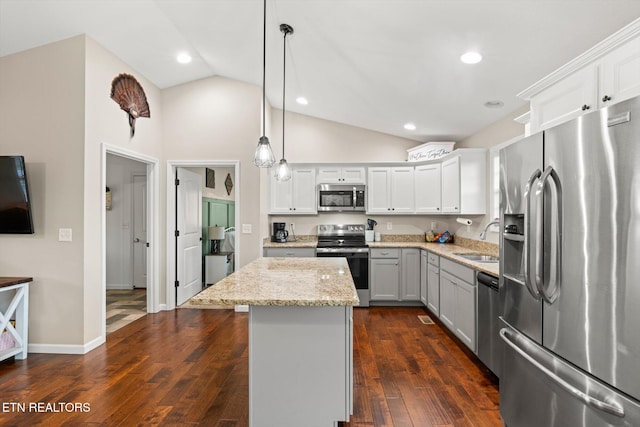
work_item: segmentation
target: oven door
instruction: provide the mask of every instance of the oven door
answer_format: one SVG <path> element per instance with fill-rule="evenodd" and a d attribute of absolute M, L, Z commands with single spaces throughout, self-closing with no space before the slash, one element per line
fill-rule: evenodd
<path fill-rule="evenodd" d="M 359 307 L 368 307 L 370 295 L 369 286 L 369 267 L 368 263 L 369 255 L 368 251 L 364 252 L 348 252 L 347 248 L 342 249 L 328 248 L 317 248 L 316 253 L 316 257 L 346 257 L 349 267 L 360 301 Z"/>

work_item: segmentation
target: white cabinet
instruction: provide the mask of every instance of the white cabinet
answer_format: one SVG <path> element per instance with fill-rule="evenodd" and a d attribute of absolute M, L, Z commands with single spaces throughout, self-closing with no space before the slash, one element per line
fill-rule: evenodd
<path fill-rule="evenodd" d="M 415 213 L 441 213 L 441 200 L 442 166 L 439 162 L 415 167 L 414 177 L 415 201 Z"/>
<path fill-rule="evenodd" d="M 460 160 L 459 156 L 455 156 L 442 163 L 442 213 L 460 213 Z"/>
<path fill-rule="evenodd" d="M 318 177 L 317 182 L 320 183 L 356 184 L 365 184 L 366 180 L 366 176 L 365 167 L 355 166 L 339 166 L 323 166 L 318 168 Z"/>
<path fill-rule="evenodd" d="M 399 296 L 399 279 L 400 275 L 399 258 L 389 258 L 373 259 L 370 259 L 370 300 L 398 300 Z"/>
<path fill-rule="evenodd" d="M 316 193 L 316 172 L 315 168 L 294 167 L 292 169 L 292 177 L 289 181 L 279 182 L 271 175 L 270 182 L 270 214 L 317 214 Z"/>
<path fill-rule="evenodd" d="M 480 215 L 486 213 L 486 175 L 487 149 L 467 149 L 454 152 L 446 157 L 441 164 L 442 170 L 442 214 L 475 214 Z"/>
<path fill-rule="evenodd" d="M 223 253 L 218 254 L 211 254 L 205 255 L 205 285 L 213 285 L 227 276 L 230 272 L 230 265 L 233 254 Z"/>
<path fill-rule="evenodd" d="M 367 213 L 392 214 L 405 214 L 414 212 L 414 167 L 370 167 L 368 170 L 368 202 Z"/>
<path fill-rule="evenodd" d="M 599 63 L 600 68 L 599 91 L 599 100 L 600 106 L 607 106 L 640 95 L 640 38 L 639 36 L 605 55 Z"/>
<path fill-rule="evenodd" d="M 427 306 L 431 312 L 440 317 L 440 287 L 439 264 L 440 257 L 430 252 L 427 252 Z"/>
<path fill-rule="evenodd" d="M 419 301 L 421 297 L 420 292 L 420 271 L 421 263 L 420 250 L 413 248 L 406 248 L 401 250 L 402 261 L 401 284 L 401 300 L 406 301 Z"/>
<path fill-rule="evenodd" d="M 428 305 L 427 296 L 427 291 L 428 269 L 428 252 L 425 250 L 421 250 L 420 253 L 420 301 L 426 306 Z"/>
<path fill-rule="evenodd" d="M 530 117 L 531 131 L 534 133 L 554 126 L 580 116 L 591 111 L 620 102 L 640 94 L 640 31 L 640 20 L 631 28 L 624 29 L 598 44 L 551 74 L 523 91 L 517 96 L 530 101 L 531 113 Z"/>
<path fill-rule="evenodd" d="M 475 271 L 447 259 L 441 259 L 440 268 L 440 320 L 466 344 L 472 351 L 476 352 L 476 302 Z"/>
<path fill-rule="evenodd" d="M 414 248 L 399 249 L 395 248 L 375 248 L 370 251 L 370 299 L 381 301 L 420 301 L 420 249 Z"/>

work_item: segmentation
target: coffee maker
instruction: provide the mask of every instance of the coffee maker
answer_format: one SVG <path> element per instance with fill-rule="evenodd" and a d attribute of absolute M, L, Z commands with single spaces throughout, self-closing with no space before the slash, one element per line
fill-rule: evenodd
<path fill-rule="evenodd" d="M 273 227 L 272 242 L 285 243 L 287 242 L 288 234 L 290 234 L 286 230 L 286 222 L 274 222 Z"/>

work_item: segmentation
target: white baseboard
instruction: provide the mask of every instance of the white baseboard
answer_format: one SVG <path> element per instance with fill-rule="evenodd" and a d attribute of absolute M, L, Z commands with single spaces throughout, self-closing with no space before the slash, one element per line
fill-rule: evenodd
<path fill-rule="evenodd" d="M 249 306 L 247 305 L 235 305 L 234 309 L 236 313 L 237 312 L 248 312 L 249 310 Z"/>
<path fill-rule="evenodd" d="M 85 354 L 103 344 L 106 342 L 104 337 L 99 337 L 83 345 L 55 344 L 43 344 L 33 343 L 28 345 L 28 353 L 64 354 Z"/>
<path fill-rule="evenodd" d="M 167 311 L 167 305 L 165 304 L 160 304 L 158 305 L 159 311 Z"/>
<path fill-rule="evenodd" d="M 107 284 L 106 287 L 107 290 L 132 290 L 135 288 L 130 284 Z"/>

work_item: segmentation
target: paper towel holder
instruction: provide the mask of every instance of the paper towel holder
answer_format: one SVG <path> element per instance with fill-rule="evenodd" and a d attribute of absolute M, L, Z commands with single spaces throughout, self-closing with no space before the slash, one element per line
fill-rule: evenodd
<path fill-rule="evenodd" d="M 471 219 L 465 218 L 457 218 L 456 222 L 457 221 L 459 223 L 467 226 L 467 232 L 471 232 L 470 227 L 472 224 L 473 223 Z"/>

